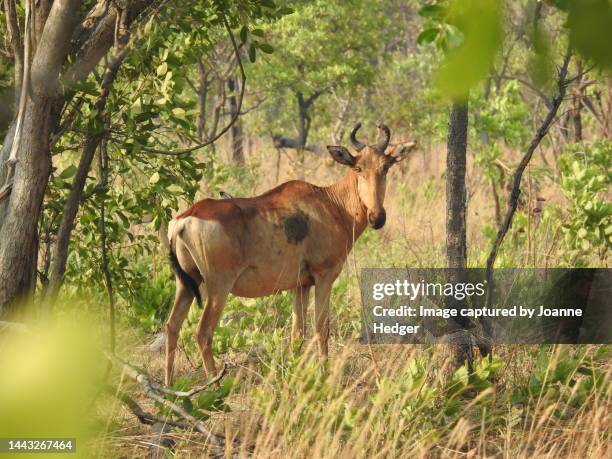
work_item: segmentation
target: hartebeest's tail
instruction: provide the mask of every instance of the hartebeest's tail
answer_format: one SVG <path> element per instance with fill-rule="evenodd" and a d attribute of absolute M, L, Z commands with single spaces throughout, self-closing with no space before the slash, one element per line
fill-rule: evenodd
<path fill-rule="evenodd" d="M 202 307 L 202 299 L 198 284 L 181 266 L 176 255 L 176 238 L 180 235 L 169 235 L 169 257 L 172 268 L 174 272 L 182 283 L 192 292 L 197 302 L 198 306 Z"/>

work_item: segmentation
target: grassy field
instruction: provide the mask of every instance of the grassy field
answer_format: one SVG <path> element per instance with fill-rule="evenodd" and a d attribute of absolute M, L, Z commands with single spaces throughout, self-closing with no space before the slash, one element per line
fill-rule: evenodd
<path fill-rule="evenodd" d="M 493 361 L 476 361 L 474 374 L 452 367 L 450 350 L 443 346 L 360 345 L 359 270 L 365 267 L 444 267 L 444 205 L 443 148 L 421 151 L 390 177 L 386 205 L 389 223 L 379 233 L 368 229 L 357 243 L 333 289 L 332 300 L 330 361 L 321 366 L 307 339 L 300 354 L 289 345 L 292 296 L 286 293 L 253 300 L 230 297 L 214 340 L 215 356 L 228 367 L 222 381 L 193 396 L 170 398 L 212 431 L 225 437 L 220 446 L 214 446 L 207 435 L 191 430 L 143 426 L 116 394 L 128 395 L 145 410 L 163 419 L 170 411 L 145 395 L 141 387 L 116 365 L 109 371 L 99 349 L 107 347 L 108 323 L 104 296 L 85 301 L 67 295 L 63 306 L 58 309 L 57 322 L 76 322 L 80 339 L 60 331 L 51 339 L 12 341 L 0 347 L 5 375 L 0 384 L 6 416 L 0 425 L 7 432 L 20 422 L 39 432 L 76 431 L 88 446 L 80 451 L 84 457 L 288 457 L 344 458 L 363 457 L 498 457 L 601 458 L 610 456 L 611 419 L 610 346 L 496 346 Z M 146 281 L 131 305 L 121 299 L 118 305 L 117 354 L 159 382 L 163 381 L 163 346 L 152 349 L 173 294 L 174 282 L 160 245 L 156 256 L 134 260 L 142 265 Z M 528 181 L 539 173 L 539 156 L 528 173 L 525 192 L 527 198 L 499 257 L 499 267 L 543 267 L 568 266 L 558 219 L 566 202 L 555 178 Z M 489 184 L 471 163 L 468 168 L 469 198 L 468 235 L 470 266 L 483 266 L 495 224 Z M 182 330 L 177 357 L 174 390 L 187 390 L 207 381 L 193 334 L 201 310 L 194 305 Z M 262 191 L 275 184 L 275 165 L 263 156 L 249 156 L 254 167 L 245 179 L 225 182 L 226 191 L 239 196 Z M 332 183 L 340 171 L 317 158 L 306 157 L 302 176 L 318 184 Z M 283 155 L 278 180 L 296 176 L 295 164 Z M 591 266 L 608 266 L 607 258 L 594 254 L 582 262 Z M 529 203 L 544 203 L 542 213 L 532 214 Z M 312 335 L 312 311 L 310 307 L 308 337 Z M 258 183 L 257 190 L 246 189 L 244 183 Z M 104 391 L 99 389 L 99 380 L 107 381 Z M 161 440 L 172 449 L 157 448 Z"/>
<path fill-rule="evenodd" d="M 608 457 L 610 453 L 610 349 L 605 346 L 499 346 L 492 362 L 478 362 L 474 375 L 451 367 L 448 350 L 441 346 L 370 346 L 359 344 L 360 311 L 358 273 L 362 267 L 415 266 L 444 267 L 444 185 L 442 169 L 444 150 L 436 147 L 430 151 L 416 153 L 409 163 L 390 178 L 386 204 L 389 224 L 380 232 L 367 231 L 357 244 L 333 290 L 332 347 L 329 365 L 321 367 L 307 346 L 302 354 L 294 354 L 289 343 L 291 298 L 287 293 L 256 300 L 230 299 L 215 339 L 216 355 L 229 366 L 221 387 L 194 398 L 211 429 L 227 437 L 225 454 L 266 457 Z M 531 267 L 562 266 L 565 261 L 555 211 L 565 200 L 554 180 L 529 181 L 538 171 L 539 157 L 527 176 L 527 198 L 534 206 L 537 196 L 546 200 L 542 214 L 529 216 L 526 203 L 501 253 L 499 266 Z M 148 455 L 152 436 L 121 404 L 108 397 L 100 414 L 110 420 L 98 441 L 105 457 Z M 471 164 L 468 168 L 469 198 L 468 234 L 470 266 L 483 266 L 494 222 L 494 208 L 486 181 Z M 152 336 L 131 328 L 121 327 L 119 354 L 161 380 L 163 369 L 163 351 L 150 351 Z M 177 361 L 178 387 L 193 387 L 206 379 L 192 334 L 201 310 L 193 307 L 182 333 Z M 177 457 L 201 457 L 205 438 L 201 433 L 171 432 Z M 331 183 L 339 172 L 317 159 L 307 158 L 302 170 L 305 177 L 319 183 Z M 273 185 L 274 170 L 265 164 L 259 169 L 262 179 L 257 192 Z M 281 181 L 295 173 L 296 165 L 283 156 L 279 174 Z M 230 182 L 228 191 L 239 196 L 249 192 Z M 587 262 L 592 266 L 607 266 L 607 260 L 594 257 Z M 126 390 L 138 395 L 138 389 L 123 379 Z M 139 402 L 155 411 L 142 395 Z"/>

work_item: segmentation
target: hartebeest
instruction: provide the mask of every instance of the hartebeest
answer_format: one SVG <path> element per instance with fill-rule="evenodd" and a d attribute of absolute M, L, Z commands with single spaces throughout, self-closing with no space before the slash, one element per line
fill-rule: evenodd
<path fill-rule="evenodd" d="M 366 145 L 355 139 L 360 123 L 352 129 L 350 139 L 357 153 L 353 155 L 344 146 L 327 146 L 333 160 L 350 168 L 344 178 L 331 186 L 321 187 L 302 181 L 289 181 L 259 196 L 250 198 L 204 199 L 176 217 L 169 223 L 168 234 L 172 262 L 176 275 L 176 291 L 174 305 L 166 324 L 166 384 L 171 384 L 175 352 L 179 331 L 194 298 L 201 303 L 199 286 L 203 283 L 206 293 L 206 305 L 197 328 L 197 338 L 206 370 L 215 373 L 215 364 L 211 347 L 213 335 L 229 293 L 244 297 L 260 297 L 287 290 L 294 290 L 292 340 L 302 340 L 305 332 L 305 318 L 310 288 L 315 286 L 315 317 L 316 337 L 322 357 L 327 357 L 329 328 L 329 301 L 331 289 L 355 241 L 369 224 L 374 230 L 383 227 L 387 218 L 383 204 L 385 196 L 387 172 L 392 165 L 402 160 L 416 144 L 412 142 L 389 148 L 390 132 L 386 126 L 379 125 L 383 137 L 374 145 Z"/>

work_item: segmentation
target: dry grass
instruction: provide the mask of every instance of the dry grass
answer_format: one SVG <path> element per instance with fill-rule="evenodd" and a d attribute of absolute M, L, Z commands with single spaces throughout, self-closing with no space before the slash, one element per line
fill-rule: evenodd
<path fill-rule="evenodd" d="M 351 342 L 343 345 L 335 343 L 329 367 L 323 368 L 309 360 L 293 365 L 288 358 L 256 363 L 247 357 L 233 363 L 230 375 L 239 381 L 229 400 L 231 412 L 212 414 L 210 428 L 234 440 L 234 446 L 228 446 L 227 456 L 348 458 L 361 457 L 546 457 L 554 458 L 610 457 L 610 391 L 593 391 L 580 406 L 574 407 L 567 403 L 569 387 L 560 390 L 557 400 L 540 393 L 524 405 L 513 405 L 508 402 L 513 389 L 527 386 L 535 365 L 536 346 L 516 346 L 497 349 L 497 357 L 504 363 L 493 387 L 479 393 L 466 389 L 461 395 L 454 395 L 460 406 L 458 414 L 446 414 L 451 384 L 444 349 L 413 346 L 377 346 L 371 355 L 366 346 Z M 141 425 L 122 406 L 105 403 L 104 408 L 111 422 L 105 436 L 99 439 L 106 452 L 102 456 L 144 457 L 149 454 L 152 433 Z M 202 457 L 207 444 L 201 434 L 177 432 L 175 454 L 179 457 Z M 152 359 L 147 353 L 136 351 L 131 359 L 143 364 L 154 374 L 161 374 L 161 355 Z M 202 371 L 193 369 L 181 358 L 180 373 L 200 380 L 204 378 Z M 600 369 L 608 380 L 611 368 L 608 364 Z M 414 361 L 421 365 L 418 378 L 414 374 Z M 372 354 L 380 375 L 373 364 Z"/>
<path fill-rule="evenodd" d="M 356 273 L 365 266 L 444 266 L 444 148 L 438 147 L 426 152 L 417 152 L 409 163 L 391 174 L 386 204 L 389 223 L 380 233 L 365 235 L 349 258 L 342 276 L 348 285 L 345 296 L 336 302 L 332 322 L 332 354 L 327 368 L 309 360 L 307 351 L 299 362 L 290 353 L 288 323 L 280 328 L 277 339 L 262 331 L 263 352 L 257 347 L 244 351 L 228 352 L 217 357 L 232 364 L 230 374 L 238 382 L 227 401 L 232 411 L 212 413 L 209 426 L 229 439 L 224 455 L 273 458 L 296 457 L 339 458 L 368 457 L 515 458 L 542 457 L 551 458 L 610 457 L 611 394 L 609 357 L 597 363 L 600 386 L 588 391 L 579 405 L 572 402 L 582 377 L 575 368 L 569 381 L 529 396 L 524 403 L 512 403 L 512 393 L 527 388 L 536 369 L 538 346 L 506 346 L 496 349 L 498 369 L 489 378 L 492 387 L 480 391 L 469 385 L 454 394 L 452 369 L 448 366 L 446 350 L 441 347 L 399 346 L 377 346 L 372 349 L 358 343 L 347 322 L 359 319 L 359 293 Z M 100 415 L 109 421 L 97 442 L 101 457 L 147 457 L 152 433 L 116 402 L 108 398 L 99 404 Z M 525 234 L 510 234 L 500 261 L 506 266 L 537 267 L 558 265 L 561 259 L 555 228 L 532 219 Z M 483 266 L 489 241 L 483 234 L 483 226 L 494 226 L 494 209 L 488 183 L 470 163 L 468 170 L 469 195 L 468 236 L 471 266 Z M 318 158 L 307 157 L 300 173 L 295 158 L 282 154 L 278 181 L 300 175 L 318 184 L 330 184 L 342 171 Z M 121 334 L 122 355 L 158 377 L 162 375 L 163 355 L 150 353 L 143 338 L 127 328 Z M 253 194 L 269 188 L 276 182 L 275 152 L 249 156 L 250 161 L 261 165 L 258 190 L 243 190 L 238 183 L 229 183 L 226 191 L 238 195 Z M 200 457 L 210 453 L 200 433 L 174 432 L 176 457 Z M 550 351 L 548 367 L 552 373 L 561 359 L 573 357 L 584 363 L 600 348 L 594 347 L 556 348 Z M 206 378 L 196 354 L 181 352 L 177 359 L 177 373 L 197 382 Z M 529 198 L 544 197 L 547 204 L 564 202 L 559 189 L 551 182 L 546 182 Z M 509 151 L 506 161 L 511 165 L 518 155 Z M 592 265 L 607 266 L 607 260 L 592 259 Z M 154 410 L 143 397 L 138 399 L 145 407 Z M 532 168 L 537 168 L 541 158 L 536 158 Z M 123 380 L 129 392 L 133 388 Z"/>

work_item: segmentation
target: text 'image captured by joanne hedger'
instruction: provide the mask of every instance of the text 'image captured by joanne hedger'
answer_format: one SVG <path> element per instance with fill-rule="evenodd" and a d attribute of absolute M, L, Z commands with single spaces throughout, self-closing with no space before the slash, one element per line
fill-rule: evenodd
<path fill-rule="evenodd" d="M 361 284 L 363 316 L 361 341 L 372 343 L 445 343 L 453 333 L 463 329 L 497 344 L 545 344 L 566 343 L 603 344 L 612 342 L 612 329 L 609 325 L 612 318 L 612 269 L 558 269 L 499 269 L 494 271 L 492 290 L 484 269 L 451 270 L 447 269 L 363 269 Z M 491 299 L 486 299 L 490 289 Z"/>

